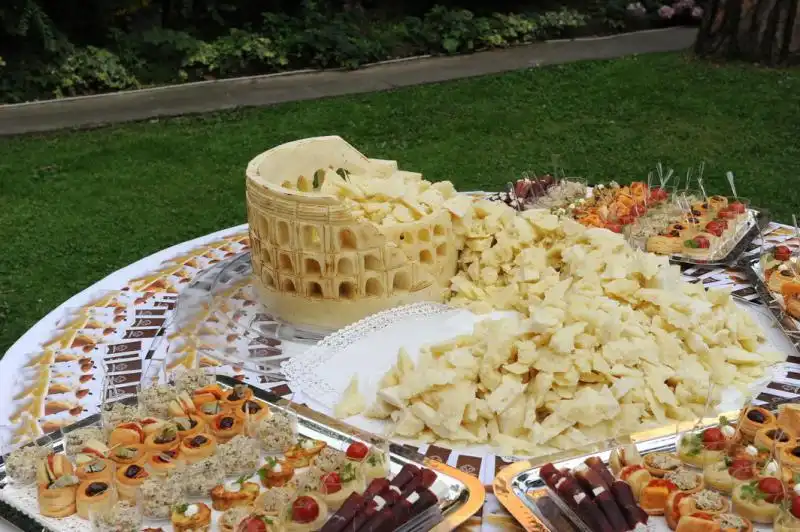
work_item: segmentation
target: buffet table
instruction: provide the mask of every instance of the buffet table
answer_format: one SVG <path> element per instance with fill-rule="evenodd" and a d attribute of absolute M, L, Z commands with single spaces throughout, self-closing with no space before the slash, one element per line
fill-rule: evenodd
<path fill-rule="evenodd" d="M 249 249 L 247 225 L 241 225 L 173 246 L 118 271 L 73 297 L 44 317 L 15 343 L 0 362 L 0 387 L 7 392 L 4 400 L 0 402 L 0 419 L 19 435 L 35 435 L 62 427 L 97 411 L 104 396 L 134 393 L 149 364 L 182 352 L 169 347 L 181 343 L 181 338 L 165 334 L 181 292 L 203 270 L 231 259 Z M 60 335 L 73 316 L 106 309 L 114 304 L 121 325 L 96 341 L 86 353 L 92 364 L 82 365 L 77 373 L 75 361 L 63 361 L 65 372 L 58 372 L 59 362 L 55 362 L 43 382 L 41 370 L 48 364 L 38 362 L 45 347 L 57 345 Z M 424 455 L 440 460 L 476 476 L 489 486 L 498 471 L 514 461 L 513 457 L 467 455 L 433 445 L 423 445 L 418 450 Z M 758 302 L 758 294 L 742 275 L 734 269 L 691 267 L 682 272 L 687 279 L 711 287 L 726 287 L 742 299 Z M 465 525 L 470 529 L 514 529 L 516 523 L 499 505 L 493 495 L 489 495 L 481 515 L 475 517 Z M 286 380 L 274 372 L 269 376 L 255 374 L 234 366 L 219 366 L 217 370 L 283 396 L 290 396 L 292 391 Z M 784 379 L 768 384 L 757 400 L 800 397 L 800 374 L 790 373 Z M 786 242 L 792 233 L 791 228 L 772 223 L 764 233 L 769 243 Z M 270 347 L 280 353 L 287 345 L 293 354 L 309 345 L 287 343 Z M 758 253 L 760 241 L 754 241 L 748 253 Z M 176 256 L 182 266 L 179 272 L 174 269 Z M 790 355 L 789 363 L 800 362 Z M 201 365 L 209 361 L 193 360 Z"/>

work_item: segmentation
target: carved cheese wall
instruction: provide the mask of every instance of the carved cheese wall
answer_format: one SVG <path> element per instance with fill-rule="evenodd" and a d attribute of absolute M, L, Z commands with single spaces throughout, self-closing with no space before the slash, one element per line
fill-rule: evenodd
<path fill-rule="evenodd" d="M 340 198 L 314 191 L 312 183 L 316 172 L 322 169 L 343 169 L 350 173 L 387 179 L 399 172 L 394 161 L 368 159 L 338 136 L 305 139 L 278 146 L 256 157 L 247 167 L 247 211 L 252 249 L 252 263 L 264 301 L 281 319 L 311 328 L 328 329 L 341 327 L 384 309 L 423 300 L 441 301 L 445 290 L 456 269 L 457 251 L 449 212 L 442 208 L 413 222 L 379 225 L 367 220 L 358 220 Z"/>

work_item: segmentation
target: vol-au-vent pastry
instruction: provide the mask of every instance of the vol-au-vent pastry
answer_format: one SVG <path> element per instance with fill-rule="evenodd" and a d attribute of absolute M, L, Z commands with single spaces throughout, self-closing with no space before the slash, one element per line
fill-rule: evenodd
<path fill-rule="evenodd" d="M 687 464 L 697 467 L 702 468 L 709 464 L 719 461 L 724 457 L 726 445 L 726 438 L 722 431 L 719 427 L 711 427 L 691 433 L 684 434 L 680 439 L 677 451 L 679 459 Z"/>
<path fill-rule="evenodd" d="M 800 404 L 796 403 L 790 403 L 781 406 L 777 418 L 777 424 L 782 427 L 785 427 L 796 434 L 800 434 Z"/>
<path fill-rule="evenodd" d="M 217 448 L 217 444 L 215 436 L 208 434 L 195 434 L 197 435 L 184 437 L 181 442 L 180 449 L 182 455 L 186 462 L 193 463 L 213 455 Z"/>
<path fill-rule="evenodd" d="M 190 417 L 177 417 L 172 419 L 171 422 L 174 423 L 178 431 L 178 437 L 182 440 L 187 437 L 196 435 L 206 431 L 206 423 L 200 418 L 196 416 L 194 417 L 188 416 Z"/>
<path fill-rule="evenodd" d="M 735 483 L 752 480 L 756 476 L 757 472 L 754 460 L 747 458 L 730 458 L 726 458 L 705 467 L 703 475 L 705 485 L 709 487 L 725 493 L 731 493 Z"/>
<path fill-rule="evenodd" d="M 80 517 L 88 520 L 90 511 L 97 510 L 110 510 L 117 501 L 117 493 L 112 482 L 108 480 L 86 480 L 79 485 L 77 490 L 76 501 L 77 512 Z"/>
<path fill-rule="evenodd" d="M 145 443 L 145 434 L 141 425 L 137 422 L 125 422 L 115 427 L 108 436 L 109 445 L 113 447 L 118 445 L 137 444 Z"/>
<path fill-rule="evenodd" d="M 45 516 L 58 518 L 73 515 L 76 511 L 76 491 L 80 480 L 74 473 L 73 466 L 65 456 L 60 454 L 50 454 L 37 465 L 37 490 L 40 513 Z"/>
<path fill-rule="evenodd" d="M 701 512 L 712 515 L 726 513 L 730 508 L 730 501 L 719 493 L 709 490 L 702 490 L 695 493 L 673 492 L 668 499 L 665 511 L 665 517 L 668 525 L 671 529 L 675 529 L 680 519 L 684 516 L 693 514 L 697 512 Z"/>
<path fill-rule="evenodd" d="M 747 408 L 740 417 L 738 425 L 739 430 L 746 440 L 752 442 L 757 431 L 766 428 L 770 428 L 776 425 L 776 418 L 770 411 L 764 408 L 755 406 Z"/>
<path fill-rule="evenodd" d="M 206 402 L 199 405 L 197 415 L 200 416 L 209 428 L 213 426 L 213 421 L 216 416 L 225 413 L 230 412 L 230 408 L 228 404 L 220 400 L 214 400 Z"/>
<path fill-rule="evenodd" d="M 673 471 L 679 468 L 682 464 L 681 460 L 674 454 L 662 452 L 654 452 L 644 456 L 643 460 L 644 466 L 654 477 L 662 477 L 670 471 Z"/>
<path fill-rule="evenodd" d="M 302 495 L 294 500 L 291 505 L 291 510 L 290 519 L 286 525 L 287 530 L 291 532 L 310 532 L 321 529 L 327 519 L 328 509 L 326 503 L 319 498 L 313 495 Z"/>
<path fill-rule="evenodd" d="M 144 466 L 139 464 L 120 465 L 115 474 L 119 498 L 125 500 L 135 500 L 136 496 L 137 490 L 151 475 Z"/>
<path fill-rule="evenodd" d="M 203 404 L 210 402 L 217 402 L 222 401 L 226 394 L 224 390 L 217 384 L 209 384 L 211 385 L 204 386 L 193 391 L 192 396 L 192 400 L 197 409 L 199 410 Z"/>
<path fill-rule="evenodd" d="M 238 409 L 246 401 L 252 399 L 253 395 L 253 390 L 248 385 L 242 384 L 238 384 L 228 391 L 224 398 L 224 399 L 230 406 L 232 410 Z"/>
<path fill-rule="evenodd" d="M 249 423 L 257 423 L 269 415 L 270 411 L 266 403 L 257 400 L 247 399 L 235 409 L 236 416 Z"/>
<path fill-rule="evenodd" d="M 177 427 L 173 424 L 167 423 L 156 433 L 149 435 L 145 441 L 145 447 L 148 452 L 154 453 L 161 452 L 173 449 L 180 444 Z"/>
<path fill-rule="evenodd" d="M 322 477 L 320 489 L 322 499 L 331 510 L 338 510 L 349 496 L 355 492 L 363 492 L 366 487 L 363 476 L 359 475 L 358 467 L 356 464 L 347 462 L 343 465 L 340 470 L 327 473 Z"/>
<path fill-rule="evenodd" d="M 733 491 L 732 498 L 734 512 L 746 518 L 754 523 L 763 523 L 768 524 L 774 521 L 780 509 L 779 501 L 783 497 L 784 491 L 781 480 L 774 477 L 763 477 L 759 479 L 736 485 Z"/>
<path fill-rule="evenodd" d="M 777 427 L 772 428 L 764 428 L 755 433 L 754 444 L 758 448 L 771 450 L 774 446 L 779 453 L 784 447 L 793 447 L 797 442 L 797 435 L 787 428 Z"/>
<path fill-rule="evenodd" d="M 76 476 L 82 480 L 109 480 L 114 478 L 114 463 L 110 460 L 95 457 L 93 460 L 84 463 L 76 467 Z"/>
<path fill-rule="evenodd" d="M 120 465 L 132 464 L 141 461 L 146 455 L 144 444 L 128 444 L 115 447 L 116 448 L 110 450 L 108 458 Z"/>
<path fill-rule="evenodd" d="M 682 468 L 669 472 L 663 477 L 666 479 L 674 483 L 680 492 L 691 494 L 699 491 L 704 488 L 704 481 L 703 474 L 693 470 Z"/>
<path fill-rule="evenodd" d="M 183 463 L 180 458 L 180 448 L 175 448 L 151 454 L 147 462 L 147 466 L 153 475 L 164 475 L 177 469 L 182 466 Z"/>
<path fill-rule="evenodd" d="M 242 433 L 244 429 L 244 423 L 241 419 L 236 417 L 234 413 L 230 411 L 226 411 L 215 416 L 209 426 L 212 433 L 220 443 L 225 443 L 229 441 L 234 437 Z"/>

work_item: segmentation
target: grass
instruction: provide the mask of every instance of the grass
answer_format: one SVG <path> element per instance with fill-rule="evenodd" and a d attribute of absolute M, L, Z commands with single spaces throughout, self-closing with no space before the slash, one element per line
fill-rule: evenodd
<path fill-rule="evenodd" d="M 716 66 L 673 53 L 598 62 L 585 62 L 401 90 L 107 128 L 0 140 L 0 353 L 50 309 L 111 272 L 164 247 L 244 221 L 244 167 L 250 158 L 268 147 L 297 138 L 338 133 L 371 157 L 398 159 L 403 168 L 423 171 L 430 180 L 451 179 L 459 189 L 498 189 L 525 170 L 547 171 L 555 154 L 569 174 L 622 181 L 642 179 L 658 161 L 681 172 L 705 160 L 708 189 L 726 191 L 724 171 L 735 170 L 739 194 L 771 208 L 777 220 L 789 221 L 800 198 L 800 71 L 767 70 L 743 65 Z"/>

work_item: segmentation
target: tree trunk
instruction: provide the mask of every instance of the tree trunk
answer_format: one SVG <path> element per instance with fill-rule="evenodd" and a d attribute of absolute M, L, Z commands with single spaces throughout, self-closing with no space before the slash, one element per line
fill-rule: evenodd
<path fill-rule="evenodd" d="M 708 0 L 709 4 L 704 15 L 695 46 L 697 55 L 728 59 L 738 59 L 763 63 L 771 66 L 800 64 L 800 0 Z"/>

